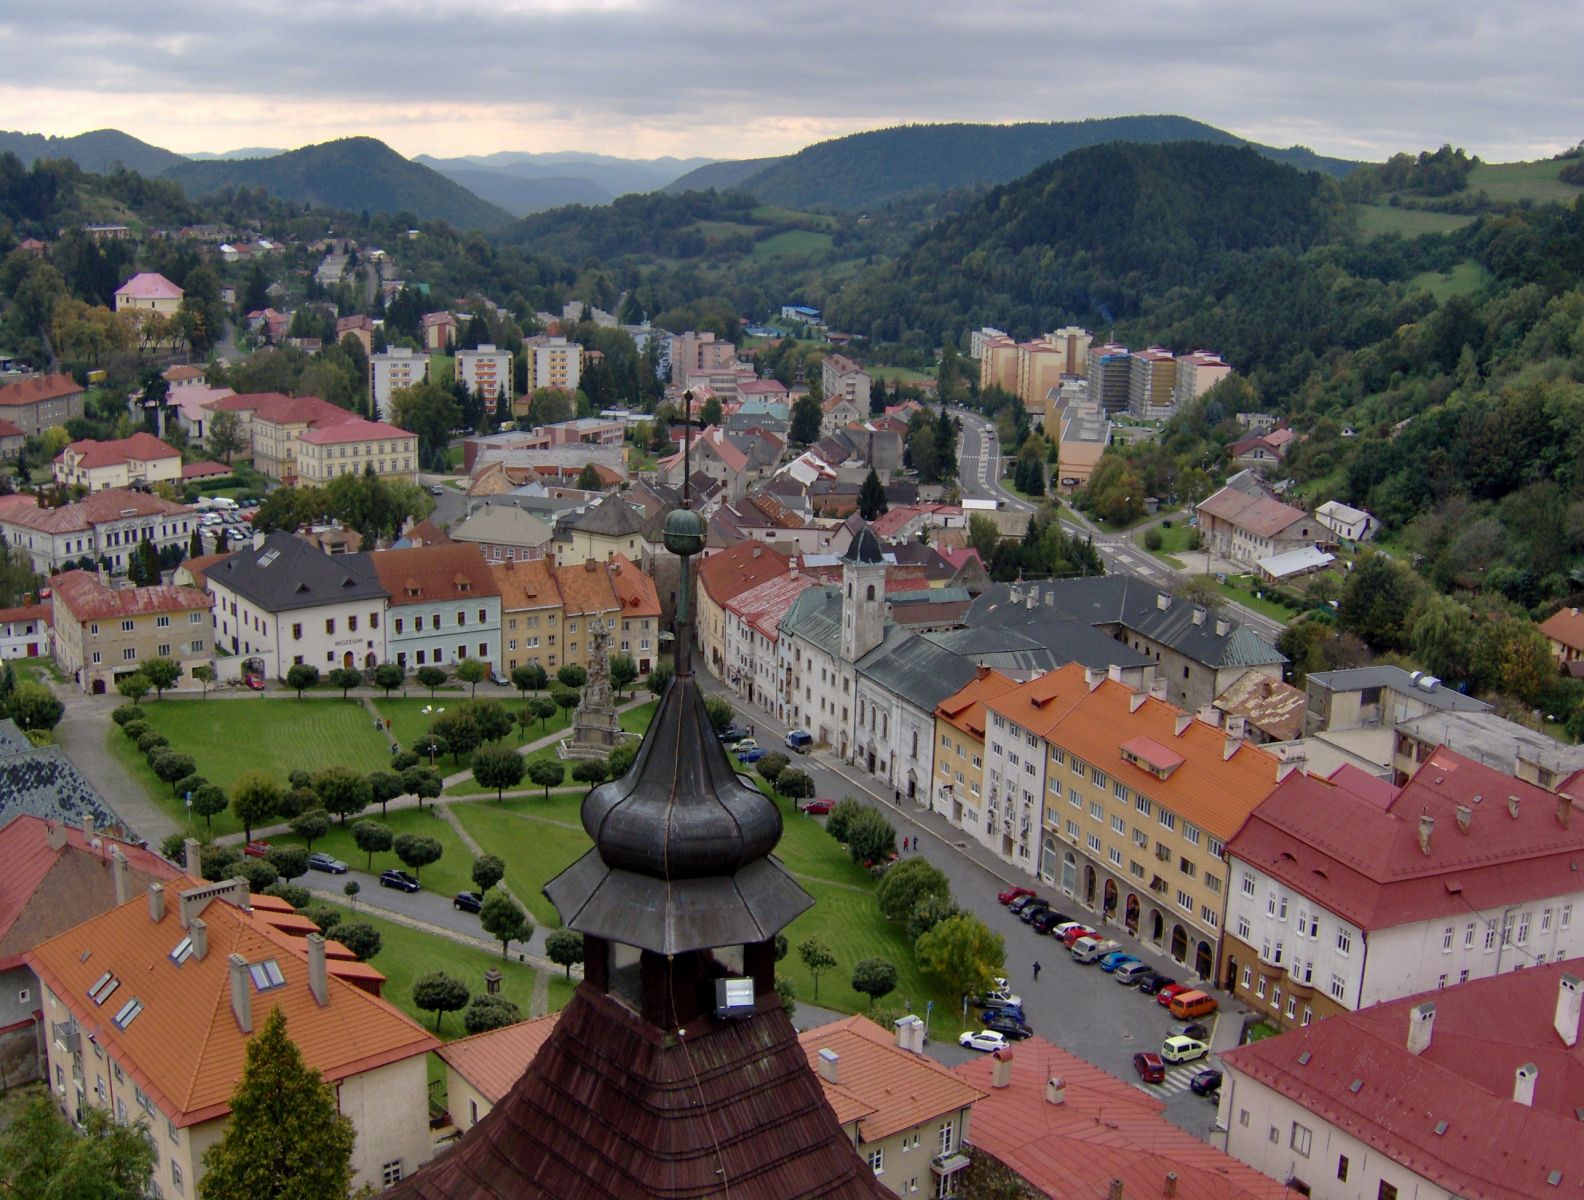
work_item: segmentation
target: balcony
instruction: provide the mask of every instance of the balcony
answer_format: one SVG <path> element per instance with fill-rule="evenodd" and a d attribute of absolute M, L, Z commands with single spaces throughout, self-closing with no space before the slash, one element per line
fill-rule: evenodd
<path fill-rule="evenodd" d="M 52 1040 L 65 1051 L 74 1055 L 81 1055 L 81 1036 L 80 1029 L 74 1020 L 70 1020 L 63 1022 L 56 1022 L 51 1025 Z"/>
<path fill-rule="evenodd" d="M 939 1155 L 932 1159 L 930 1165 L 931 1170 L 937 1177 L 947 1177 L 955 1174 L 965 1169 L 970 1164 L 970 1159 L 960 1151 L 953 1151 L 946 1154 Z"/>

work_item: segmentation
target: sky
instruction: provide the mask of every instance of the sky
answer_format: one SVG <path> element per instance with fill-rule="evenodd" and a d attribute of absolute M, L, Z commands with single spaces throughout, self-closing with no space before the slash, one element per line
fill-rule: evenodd
<path fill-rule="evenodd" d="M 1269 145 L 1303 144 L 1325 154 L 1373 160 L 1452 142 L 1491 162 L 1548 156 L 1584 140 L 1584 5 L 1577 0 L 1513 0 L 1496 6 L 1431 0 L 1238 0 L 958 0 L 800 0 L 792 4 L 747 0 L 426 0 L 58 0 L 50 5 L 7 0 L 0 10 L 0 125 L 18 131 L 66 135 L 109 126 L 181 153 L 295 146 L 351 135 L 377 136 L 405 155 L 574 150 L 626 157 L 751 157 L 792 152 L 815 141 L 906 122 L 1066 120 L 1143 113 L 1180 113 Z"/>

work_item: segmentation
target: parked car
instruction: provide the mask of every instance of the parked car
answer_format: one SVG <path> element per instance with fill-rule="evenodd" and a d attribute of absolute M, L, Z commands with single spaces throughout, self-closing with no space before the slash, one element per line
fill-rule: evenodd
<path fill-rule="evenodd" d="M 1119 950 L 1118 944 L 1113 940 L 1096 936 L 1075 939 L 1070 948 L 1072 957 L 1077 963 L 1088 964 L 1096 962 L 1107 955 Z"/>
<path fill-rule="evenodd" d="M 1082 938 L 1089 938 L 1098 939 L 1100 935 L 1094 930 L 1081 924 L 1075 924 L 1064 931 L 1062 937 L 1064 944 L 1070 949 Z"/>
<path fill-rule="evenodd" d="M 490 682 L 498 686 L 505 687 L 511 686 L 511 681 L 504 673 L 497 669 L 491 671 L 489 678 Z"/>
<path fill-rule="evenodd" d="M 1196 1094 L 1202 1096 L 1211 1096 L 1219 1092 L 1223 1079 L 1223 1074 L 1221 1070 L 1214 1068 L 1207 1068 L 1194 1074 L 1190 1080 L 1190 1089 Z"/>
<path fill-rule="evenodd" d="M 1188 1022 L 1174 1024 L 1168 1028 L 1168 1036 L 1183 1036 L 1202 1041 L 1209 1042 L 1210 1026 L 1202 1022 Z"/>
<path fill-rule="evenodd" d="M 1120 984 L 1127 986 L 1133 986 L 1153 973 L 1151 968 L 1146 964 L 1140 961 L 1134 961 L 1117 967 L 1114 972 L 1114 979 Z"/>
<path fill-rule="evenodd" d="M 456 894 L 453 900 L 453 907 L 459 910 L 476 913 L 480 912 L 482 907 L 482 898 L 480 894 L 472 891 L 464 891 Z"/>
<path fill-rule="evenodd" d="M 1033 1035 L 1032 1027 L 1020 1020 L 1007 1016 L 995 1016 L 985 1020 L 984 1025 L 987 1030 L 999 1033 L 1010 1040 L 1023 1040 Z"/>
<path fill-rule="evenodd" d="M 1173 982 L 1163 986 L 1156 992 L 1156 1001 L 1163 1007 L 1169 1006 L 1173 998 L 1182 993 L 1193 990 L 1189 985 Z"/>
<path fill-rule="evenodd" d="M 1026 924 L 1031 924 L 1039 914 L 1050 909 L 1050 902 L 1044 899 L 1036 898 L 1025 904 L 1018 914 L 1021 921 Z"/>
<path fill-rule="evenodd" d="M 261 691 L 265 689 L 265 680 L 263 676 L 257 673 L 249 672 L 244 677 L 244 683 L 250 690 Z"/>
<path fill-rule="evenodd" d="M 1165 1061 L 1175 1064 L 1194 1061 L 1207 1055 L 1209 1050 L 1208 1043 L 1179 1035 L 1166 1038 L 1162 1043 L 1161 1056 Z"/>
<path fill-rule="evenodd" d="M 1002 890 L 998 895 L 998 901 L 1003 905 L 1009 905 L 1020 897 L 1036 895 L 1033 889 L 1015 885 Z"/>
<path fill-rule="evenodd" d="M 1165 1065 L 1160 1055 L 1152 1052 L 1138 1052 L 1133 1055 L 1133 1064 L 1142 1081 L 1146 1083 L 1163 1083 L 1165 1079 Z"/>
<path fill-rule="evenodd" d="M 751 752 L 760 748 L 755 738 L 744 737 L 737 740 L 735 744 L 734 749 L 739 756 L 746 752 Z"/>
<path fill-rule="evenodd" d="M 1013 899 L 1007 906 L 1009 911 L 1014 914 L 1019 913 L 1030 903 L 1038 899 L 1034 893 L 1029 892 Z"/>
<path fill-rule="evenodd" d="M 964 1047 L 980 1051 L 991 1052 L 1006 1048 L 1007 1044 L 1006 1038 L 1000 1033 L 990 1030 L 964 1032 L 959 1039 L 959 1044 Z"/>
<path fill-rule="evenodd" d="M 810 815 L 825 815 L 829 814 L 835 802 L 827 798 L 822 798 L 808 801 L 800 806 L 801 811 Z"/>
<path fill-rule="evenodd" d="M 1114 973 L 1120 968 L 1141 962 L 1137 957 L 1122 951 L 1115 951 L 1101 957 L 1098 964 L 1103 972 Z"/>
<path fill-rule="evenodd" d="M 980 1018 L 982 1022 L 988 1023 L 1000 1019 L 1014 1020 L 1018 1022 L 1026 1022 L 1026 1015 L 1020 1004 L 1002 1003 L 989 1003 L 980 1010 Z"/>
<path fill-rule="evenodd" d="M 380 883 L 382 887 L 394 887 L 409 893 L 415 893 L 421 890 L 421 885 L 416 878 L 404 871 L 397 869 L 387 869 L 380 877 Z"/>
<path fill-rule="evenodd" d="M 973 1003 L 982 1005 L 1005 1004 L 1015 1006 L 1021 1006 L 1023 998 L 1011 992 L 1008 980 L 1004 977 L 995 977 L 992 981 L 992 986 L 983 996 L 975 999 Z"/>
<path fill-rule="evenodd" d="M 790 731 L 786 736 L 785 744 L 796 753 L 806 753 L 812 748 L 814 741 L 812 734 L 805 730 L 798 729 Z"/>
<path fill-rule="evenodd" d="M 748 737 L 748 730 L 744 727 L 732 724 L 722 729 L 719 733 L 720 740 L 727 745 L 733 745 Z"/>
<path fill-rule="evenodd" d="M 1065 941 L 1067 932 L 1075 928 L 1083 928 L 1087 934 L 1088 928 L 1082 922 L 1070 920 L 1055 924 L 1051 930 L 1051 936 Z"/>
<path fill-rule="evenodd" d="M 1046 907 L 1038 913 L 1030 923 L 1035 932 L 1041 934 L 1049 934 L 1058 925 L 1068 923 L 1067 915 Z"/>
<path fill-rule="evenodd" d="M 757 747 L 744 751 L 739 747 L 736 757 L 739 762 L 745 765 L 754 764 L 766 757 L 769 752 L 763 748 Z"/>
<path fill-rule="evenodd" d="M 441 496 L 445 494 L 445 490 L 442 484 L 432 484 L 429 489 L 430 493 L 435 496 Z"/>
<path fill-rule="evenodd" d="M 262 858 L 266 856 L 270 849 L 270 843 L 266 840 L 255 840 L 247 843 L 244 849 L 244 854 L 249 857 Z"/>
<path fill-rule="evenodd" d="M 309 855 L 307 862 L 308 868 L 333 874 L 348 873 L 348 864 L 326 853 L 320 852 L 315 852 Z"/>
<path fill-rule="evenodd" d="M 1170 977 L 1158 972 L 1152 972 L 1139 982 L 1138 990 L 1143 994 L 1153 996 L 1157 994 L 1161 989 L 1176 982 Z"/>

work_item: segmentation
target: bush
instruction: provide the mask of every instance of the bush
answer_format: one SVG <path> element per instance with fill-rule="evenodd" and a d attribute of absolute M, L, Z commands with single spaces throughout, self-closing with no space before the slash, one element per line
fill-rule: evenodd
<path fill-rule="evenodd" d="M 134 743 L 142 736 L 152 731 L 147 722 L 139 718 L 131 720 L 121 725 L 122 732 L 128 739 Z"/>
<path fill-rule="evenodd" d="M 147 756 L 154 750 L 169 746 L 169 740 L 159 733 L 149 730 L 137 739 L 137 745 L 140 752 Z"/>
<path fill-rule="evenodd" d="M 896 852 L 895 829 L 877 809 L 864 809 L 847 827 L 847 843 L 850 855 L 855 863 L 876 863 L 886 861 Z"/>
<path fill-rule="evenodd" d="M 758 774 L 768 782 L 773 784 L 777 779 L 790 765 L 790 760 L 787 755 L 777 752 L 771 752 L 759 761 L 756 768 Z"/>
<path fill-rule="evenodd" d="M 900 920 L 911 916 L 920 901 L 931 896 L 950 899 L 950 883 L 943 872 L 923 858 L 913 858 L 899 864 L 885 876 L 876 894 L 880 910 L 889 920 Z"/>
<path fill-rule="evenodd" d="M 826 821 L 826 831 L 837 841 L 843 843 L 847 841 L 848 828 L 855 819 L 865 811 L 864 806 L 853 797 L 846 797 L 832 807 Z"/>
<path fill-rule="evenodd" d="M 477 1034 L 516 1023 L 522 1020 L 522 1014 L 517 1005 L 500 995 L 482 994 L 474 997 L 463 1014 L 464 1027 L 469 1034 Z"/>
<path fill-rule="evenodd" d="M 265 888 L 264 894 L 276 897 L 284 900 L 300 912 L 311 903 L 311 895 L 308 889 L 302 886 L 279 880 Z"/>
<path fill-rule="evenodd" d="M 611 777 L 618 778 L 626 774 L 636 757 L 640 743 L 634 739 L 614 748 L 608 757 L 607 761 Z"/>
<path fill-rule="evenodd" d="M 116 724 L 124 727 L 129 721 L 142 721 L 145 716 L 144 710 L 139 706 L 131 704 L 126 704 L 114 709 L 111 715 Z"/>
<path fill-rule="evenodd" d="M 775 790 L 781 795 L 793 800 L 813 797 L 816 790 L 811 775 L 799 769 L 789 768 L 780 773 L 774 783 Z"/>
<path fill-rule="evenodd" d="M 1201 531 L 1197 528 L 1193 528 L 1189 530 L 1187 537 L 1187 549 L 1190 551 L 1197 551 L 1201 549 L 1202 541 Z"/>
<path fill-rule="evenodd" d="M 1153 552 L 1161 550 L 1164 543 L 1164 537 L 1159 528 L 1152 526 L 1144 532 L 1143 543 L 1146 549 Z"/>
<path fill-rule="evenodd" d="M 335 937 L 332 931 L 339 925 L 343 918 L 341 910 L 332 904 L 321 902 L 299 906 L 299 913 L 315 923 L 326 937 Z"/>

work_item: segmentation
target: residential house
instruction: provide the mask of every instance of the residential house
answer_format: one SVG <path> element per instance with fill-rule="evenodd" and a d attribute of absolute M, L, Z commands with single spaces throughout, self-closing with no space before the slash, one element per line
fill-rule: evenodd
<path fill-rule="evenodd" d="M 973 1108 L 972 1161 L 1004 1169 L 1032 1189 L 1011 1194 L 1091 1200 L 1181 1196 L 1186 1200 L 1295 1200 L 1296 1194 L 1272 1173 L 1262 1174 L 1167 1119 L 1165 1098 L 1115 1076 L 1037 1035 L 1011 1048 L 962 1063 L 952 1073 L 983 1092 Z"/>
<path fill-rule="evenodd" d="M 894 620 L 884 624 L 883 638 L 865 653 L 859 644 L 853 663 L 855 710 L 853 757 L 859 768 L 892 787 L 894 796 L 927 805 L 934 771 L 935 707 L 975 677 L 976 663 L 950 646 L 913 631 Z M 859 558 L 864 538 L 862 534 L 849 553 L 843 584 L 844 620 L 854 607 L 853 630 L 859 634 L 874 621 L 868 598 L 871 574 L 861 568 L 872 565 Z M 884 622 L 886 604 L 882 595 L 879 605 L 879 621 Z"/>
<path fill-rule="evenodd" d="M 655 581 L 642 571 L 638 565 L 618 554 L 608 564 L 612 585 L 619 606 L 617 616 L 619 623 L 611 639 L 612 653 L 627 654 L 632 658 L 641 676 L 647 676 L 659 658 L 662 609 Z"/>
<path fill-rule="evenodd" d="M 93 492 L 139 484 L 180 481 L 182 468 L 181 453 L 154 435 L 141 431 L 126 438 L 111 441 L 81 440 L 69 443 L 53 463 L 53 476 L 57 484 Z"/>
<path fill-rule="evenodd" d="M 373 353 L 373 340 L 374 322 L 372 318 L 364 313 L 339 317 L 336 321 L 335 332 L 338 345 L 348 335 L 353 336 L 362 346 L 365 357 Z M 339 271 L 336 271 L 337 278 L 329 282 L 339 282 Z"/>
<path fill-rule="evenodd" d="M 18 496 L 0 509 L 0 531 L 5 541 L 28 555 L 36 571 L 47 576 L 83 559 L 103 565 L 114 575 L 124 574 L 137 545 L 151 540 L 159 551 L 172 547 L 187 548 L 197 517 L 193 509 L 149 493 L 114 488 L 86 495 L 82 500 L 52 509 L 39 507 L 35 496 Z"/>
<path fill-rule="evenodd" d="M 95 1105 L 122 1123 L 143 1120 L 158 1151 L 151 1185 L 167 1196 L 200 1193 L 204 1153 L 223 1136 L 250 1038 L 276 1009 L 286 1017 L 288 1033 L 306 1061 L 335 1090 L 338 1110 L 351 1120 L 357 1135 L 352 1150 L 353 1187 L 385 1187 L 429 1160 L 434 1150 L 428 1120 L 426 1057 L 440 1042 L 393 1006 L 345 978 L 317 932 L 304 938 L 278 929 L 253 908 L 241 880 L 211 883 L 185 876 L 149 886 L 146 892 L 37 946 L 25 955 L 41 984 L 53 1099 L 68 1117 Z"/>
<path fill-rule="evenodd" d="M 555 542 L 554 551 L 558 565 L 580 564 L 586 561 L 606 562 L 619 553 L 635 561 L 644 553 L 646 520 L 641 510 L 628 503 L 621 493 L 612 493 L 587 508 L 567 526 L 568 538 Z"/>
<path fill-rule="evenodd" d="M 673 486 L 680 485 L 684 471 L 688 470 L 724 485 L 727 500 L 738 500 L 745 494 L 748 480 L 748 460 L 746 455 L 735 446 L 724 430 L 710 425 L 691 440 L 690 454 L 685 461 L 683 449 L 657 462 L 657 476 L 660 482 Z"/>
<path fill-rule="evenodd" d="M 451 540 L 477 544 L 489 562 L 538 560 L 549 553 L 553 530 L 549 524 L 530 513 L 510 504 L 492 504 L 487 501 L 477 508 L 450 532 Z"/>
<path fill-rule="evenodd" d="M 819 428 L 822 437 L 828 437 L 852 423 L 866 420 L 869 414 L 866 402 L 861 408 L 857 401 L 843 392 L 837 392 L 826 396 L 821 406 L 822 413 Z"/>
<path fill-rule="evenodd" d="M 356 414 L 314 396 L 291 397 L 280 393 L 234 394 L 206 405 L 211 413 L 226 411 L 237 414 L 240 433 L 245 437 L 255 468 L 282 481 L 296 479 L 299 467 L 298 439 L 307 431 L 357 419 Z"/>
<path fill-rule="evenodd" d="M 587 559 L 584 563 L 555 567 L 555 577 L 563 608 L 562 635 L 562 663 L 588 667 L 593 643 L 593 635 L 600 627 L 612 635 L 611 644 L 616 644 L 622 601 L 616 587 L 612 565 Z"/>
<path fill-rule="evenodd" d="M 731 370 L 736 362 L 736 347 L 731 342 L 717 339 L 714 333 L 688 331 L 670 338 L 670 383 L 678 387 L 685 387 L 692 377 Z"/>
<path fill-rule="evenodd" d="M 540 335 L 524 340 L 523 351 L 528 355 L 527 378 L 529 393 L 547 388 L 558 390 L 573 396 L 579 388 L 584 361 L 584 347 L 561 336 L 552 337 Z M 514 415 L 526 415 L 528 396 L 519 399 L 521 411 L 514 407 Z"/>
<path fill-rule="evenodd" d="M 1196 399 L 1231 373 L 1232 368 L 1216 354 L 1208 351 L 1198 350 L 1177 357 L 1173 401 L 1174 406 L 1180 407 Z"/>
<path fill-rule="evenodd" d="M 23 429 L 12 421 L 0 417 L 0 460 L 15 460 L 21 453 L 25 445 L 27 435 Z"/>
<path fill-rule="evenodd" d="M 214 414 L 211 404 L 237 394 L 230 387 L 210 388 L 200 380 L 196 383 L 172 388 L 169 397 L 170 406 L 190 446 L 203 447 L 208 437 L 208 425 Z M 244 441 L 244 451 L 251 444 Z"/>
<path fill-rule="evenodd" d="M 1584 617 L 1578 607 L 1567 607 L 1558 610 L 1540 624 L 1540 631 L 1547 639 L 1558 666 L 1566 670 L 1568 664 L 1584 659 Z"/>
<path fill-rule="evenodd" d="M 436 1052 L 445 1064 L 447 1108 L 451 1122 L 464 1134 L 490 1113 L 511 1090 L 555 1028 L 560 1013 L 553 1012 L 440 1045 Z"/>
<path fill-rule="evenodd" d="M 988 722 L 984 788 L 987 825 L 993 821 L 1002 837 L 1001 857 L 1013 862 L 1012 843 L 1022 841 L 1024 823 L 1040 828 L 1039 877 L 1105 925 L 1115 923 L 1207 981 L 1214 978 L 1227 892 L 1226 844 L 1277 784 L 1281 760 L 1231 731 L 1182 711 L 1154 694 L 1133 689 L 1100 671 L 1071 664 L 985 701 Z"/>
<path fill-rule="evenodd" d="M 455 343 L 458 335 L 458 323 L 456 318 L 451 312 L 434 312 L 421 315 L 421 328 L 423 348 L 428 353 L 447 353 Z"/>
<path fill-rule="evenodd" d="M 794 572 L 769 578 L 725 601 L 724 664 L 721 674 L 722 681 L 750 703 L 764 708 L 780 719 L 786 719 L 784 696 L 786 680 L 781 676 L 777 651 L 780 621 L 800 592 L 818 584 L 814 578 Z"/>
<path fill-rule="evenodd" d="M 119 841 L 89 821 L 86 829 L 78 824 L 21 813 L 0 827 L 0 858 L 8 867 L 0 877 L 0 1076 L 8 1087 L 44 1077 L 47 1066 L 45 1048 L 50 1032 L 42 1023 L 43 1004 L 38 978 L 24 960 L 23 953 L 65 931 L 145 892 L 149 884 L 176 878 L 179 870 L 156 854 L 131 842 Z"/>
<path fill-rule="evenodd" d="M 1019 681 L 991 668 L 980 666 L 973 679 L 936 706 L 934 769 L 931 792 L 931 809 L 947 816 L 955 826 L 978 833 L 984 827 L 981 815 L 985 744 L 985 700 L 996 697 L 1019 686 Z"/>
<path fill-rule="evenodd" d="M 839 396 L 844 398 L 857 408 L 860 416 L 867 416 L 872 382 L 871 376 L 849 357 L 841 354 L 827 354 L 822 361 L 821 370 L 822 393 L 827 400 Z"/>
<path fill-rule="evenodd" d="M 370 384 L 370 395 L 374 410 L 380 420 L 390 419 L 392 396 L 398 390 L 412 387 L 428 379 L 429 355 L 409 348 L 399 346 L 369 356 Z"/>
<path fill-rule="evenodd" d="M 1289 742 L 1302 737 L 1305 722 L 1306 692 L 1258 670 L 1248 670 L 1214 700 L 1214 708 L 1223 715 L 1223 724 L 1233 728 L 1231 723 L 1240 720 L 1248 738 L 1260 743 Z"/>
<path fill-rule="evenodd" d="M 510 559 L 492 563 L 491 568 L 501 598 L 502 616 L 502 670 L 508 674 L 519 666 L 537 664 L 553 675 L 564 662 L 559 641 L 564 613 L 555 570 L 550 560 L 541 558 L 532 560 Z"/>
<path fill-rule="evenodd" d="M 695 616 L 693 624 L 698 653 L 709 670 L 718 678 L 725 678 L 729 662 L 726 635 L 728 620 L 726 605 L 741 594 L 770 579 L 779 578 L 789 573 L 791 558 L 770 546 L 754 542 L 744 542 L 727 550 L 703 557 L 697 569 Z"/>
<path fill-rule="evenodd" d="M 478 545 L 451 543 L 377 552 L 364 556 L 386 595 L 386 657 L 409 671 L 424 666 L 453 666 L 467 658 L 498 668 L 501 663 L 501 625 L 502 599 L 500 589 Z"/>
<path fill-rule="evenodd" d="M 240 550 L 204 570 L 208 590 L 214 597 L 214 645 L 239 659 L 261 658 L 266 673 L 280 680 L 294 664 L 313 665 L 323 672 L 339 667 L 369 669 L 386 660 L 387 641 L 382 621 L 388 596 L 367 555 L 326 555 L 302 539 L 277 530 L 250 549 Z"/>
<path fill-rule="evenodd" d="M 1337 540 L 1357 543 L 1372 539 L 1379 525 L 1376 519 L 1367 511 L 1352 507 L 1335 500 L 1330 500 L 1320 505 L 1315 511 L 1316 520 L 1329 529 Z"/>
<path fill-rule="evenodd" d="M 1058 388 L 1065 376 L 1075 376 L 1084 374 L 1091 337 L 1086 331 L 1070 327 L 1030 342 L 1018 343 L 1015 349 L 1015 392 L 1032 421 L 1042 426 L 1046 413 L 1046 397 L 1053 388 Z"/>
<path fill-rule="evenodd" d="M 70 675 L 82 691 L 94 694 L 113 692 L 115 680 L 134 673 L 153 658 L 174 660 L 188 679 L 194 667 L 209 664 L 213 656 L 210 594 L 199 589 L 164 585 L 112 589 L 91 572 L 75 569 L 52 579 L 56 661 L 61 670 Z"/>
<path fill-rule="evenodd" d="M 486 343 L 474 349 L 457 350 L 454 359 L 456 377 L 478 398 L 490 412 L 505 416 L 509 410 L 509 401 L 515 390 L 513 370 L 514 357 L 511 352 L 497 349 L 494 344 Z"/>
<path fill-rule="evenodd" d="M 381 479 L 393 482 L 417 483 L 418 436 L 384 422 L 374 422 L 349 414 L 350 418 L 307 428 L 296 435 L 297 467 L 292 477 L 306 486 L 326 484 L 339 475 L 361 474 L 370 469 Z"/>
<path fill-rule="evenodd" d="M 1228 485 L 1196 505 L 1201 535 L 1211 552 L 1250 568 L 1259 560 L 1288 551 L 1312 546 L 1325 528 L 1317 519 L 1301 509 L 1261 494 L 1252 494 Z"/>
<path fill-rule="evenodd" d="M 1276 470 L 1284 459 L 1288 447 L 1296 436 L 1290 428 L 1279 426 L 1263 433 L 1251 433 L 1233 443 L 1228 449 L 1228 453 L 1238 467 L 1267 473 Z"/>
<path fill-rule="evenodd" d="M 19 428 L 28 437 L 40 435 L 45 429 L 65 425 L 67 421 L 83 416 L 85 389 L 68 374 L 52 373 L 10 384 L 0 389 L 0 414 Z"/>
<path fill-rule="evenodd" d="M 174 316 L 180 308 L 184 293 L 182 289 L 158 273 L 144 272 L 135 275 L 114 292 L 114 308 L 116 312 L 130 311 L 159 313 L 168 316 Z"/>
<path fill-rule="evenodd" d="M 52 612 L 50 603 L 38 603 L 19 606 L 0 610 L 0 659 L 48 657 L 52 654 Z"/>
<path fill-rule="evenodd" d="M 980 385 L 981 392 L 991 387 L 998 387 L 1010 393 L 1016 393 L 1017 379 L 1017 343 L 1003 332 L 984 335 L 979 341 Z"/>
<path fill-rule="evenodd" d="M 1216 1126 L 1227 1130 L 1227 1153 L 1315 1200 L 1452 1200 L 1456 1197 L 1517 1200 L 1563 1194 L 1584 1178 L 1584 1138 L 1579 1137 L 1577 1078 L 1584 1067 L 1579 1031 L 1583 965 L 1577 958 L 1387 1002 L 1221 1053 L 1224 1080 Z"/>
<path fill-rule="evenodd" d="M 1398 998 L 1584 953 L 1584 886 L 1575 869 L 1584 841 L 1584 821 L 1572 828 L 1574 803 L 1440 747 L 1407 783 L 1397 788 L 1345 766 L 1326 779 L 1295 773 L 1284 779 L 1227 844 L 1230 879 L 1221 980 L 1270 1023 L 1290 1027 Z"/>

